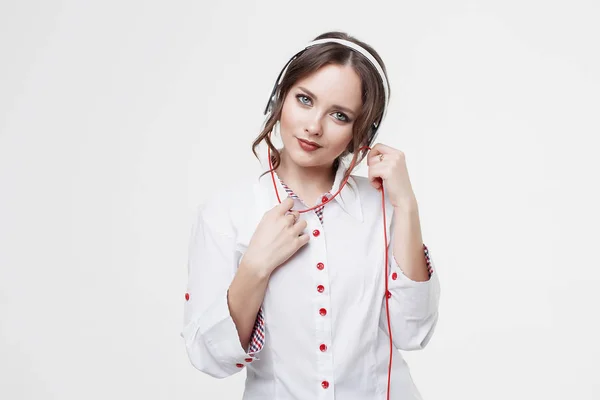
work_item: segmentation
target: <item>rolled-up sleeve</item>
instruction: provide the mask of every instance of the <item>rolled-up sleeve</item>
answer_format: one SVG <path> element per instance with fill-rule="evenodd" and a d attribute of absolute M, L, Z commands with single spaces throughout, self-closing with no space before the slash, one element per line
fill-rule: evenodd
<path fill-rule="evenodd" d="M 392 252 L 392 245 L 388 249 L 389 272 L 388 281 L 388 291 L 387 295 L 389 303 L 390 322 L 393 343 L 396 348 L 402 350 L 419 350 L 424 348 L 429 342 L 433 334 L 438 321 L 438 313 L 440 294 L 440 284 L 437 272 L 431 257 L 429 249 L 423 244 L 423 252 L 430 274 L 429 281 L 413 281 L 403 273 Z M 388 329 L 385 295 L 384 297 L 380 321 L 380 325 L 387 333 Z"/>
<path fill-rule="evenodd" d="M 179 335 L 184 339 L 186 351 L 192 365 L 200 371 L 217 378 L 223 378 L 241 371 L 245 365 L 252 361 L 253 357 L 242 348 L 236 326 L 230 314 L 227 299 L 227 292 L 236 272 L 241 255 L 235 245 L 235 234 L 229 225 L 217 222 L 215 217 L 209 217 L 210 213 L 203 213 L 203 209 L 199 208 L 193 225 L 189 243 L 188 260 L 188 282 L 185 296 L 183 329 Z"/>

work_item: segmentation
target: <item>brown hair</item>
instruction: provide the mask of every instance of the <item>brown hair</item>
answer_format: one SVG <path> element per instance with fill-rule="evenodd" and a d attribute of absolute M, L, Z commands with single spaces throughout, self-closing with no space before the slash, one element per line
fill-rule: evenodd
<path fill-rule="evenodd" d="M 367 58 L 348 47 L 337 43 L 331 42 L 312 46 L 291 62 L 276 93 L 276 102 L 268 119 L 263 129 L 254 141 L 252 147 L 253 152 L 258 159 L 256 148 L 264 139 L 271 152 L 273 171 L 280 165 L 280 154 L 271 141 L 269 135 L 276 123 L 280 119 L 284 101 L 291 87 L 298 81 L 310 75 L 322 67 L 331 64 L 353 67 L 360 78 L 362 83 L 362 107 L 353 126 L 353 138 L 344 152 L 334 161 L 333 167 L 336 171 L 342 158 L 350 154 L 354 155 L 353 162 L 360 163 L 364 158 L 364 153 L 360 160 L 356 161 L 361 147 L 367 145 L 373 123 L 380 121 L 385 105 L 385 96 L 383 83 L 376 69 Z M 365 43 L 342 32 L 328 32 L 317 36 L 314 40 L 326 38 L 334 38 L 346 40 L 357 44 L 369 52 L 379 63 L 387 77 L 385 66 L 381 58 L 373 48 Z M 343 179 L 347 178 L 352 171 L 348 169 Z M 272 171 L 268 170 L 260 176 Z"/>

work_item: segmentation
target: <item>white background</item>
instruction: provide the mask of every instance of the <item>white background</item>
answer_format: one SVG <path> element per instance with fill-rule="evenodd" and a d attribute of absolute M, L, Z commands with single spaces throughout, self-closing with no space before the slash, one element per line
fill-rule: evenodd
<path fill-rule="evenodd" d="M 441 315 L 436 333 L 425 351 L 404 353 L 424 399 L 600 399 L 598 317 L 600 272 L 596 254 L 600 213 L 598 144 L 600 99 L 600 4 L 595 1 L 335 1 L 240 1 L 236 2 L 168 1 L 12 1 L 0 6 L 0 399 L 240 399 L 246 372 L 216 381 L 191 367 L 180 334 L 187 275 L 187 246 L 195 208 L 214 190 L 257 164 L 250 148 L 262 122 L 262 112 L 278 71 L 298 48 L 322 32 L 341 29 L 374 46 L 386 63 L 393 91 L 390 109 L 378 140 L 404 151 L 419 204 L 425 242 L 431 249 L 442 284 Z M 364 164 L 357 173 L 367 175 Z"/>

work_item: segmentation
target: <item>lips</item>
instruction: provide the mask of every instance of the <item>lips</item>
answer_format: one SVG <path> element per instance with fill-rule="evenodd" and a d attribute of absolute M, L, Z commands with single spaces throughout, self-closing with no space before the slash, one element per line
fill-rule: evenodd
<path fill-rule="evenodd" d="M 304 140 L 298 139 L 298 144 L 300 148 L 304 151 L 308 153 L 311 153 L 319 149 L 319 146 L 311 143 Z"/>
<path fill-rule="evenodd" d="M 321 147 L 321 146 L 313 142 L 308 141 L 303 139 L 298 138 L 298 141 L 305 145 L 306 147 L 310 147 L 316 149 Z"/>

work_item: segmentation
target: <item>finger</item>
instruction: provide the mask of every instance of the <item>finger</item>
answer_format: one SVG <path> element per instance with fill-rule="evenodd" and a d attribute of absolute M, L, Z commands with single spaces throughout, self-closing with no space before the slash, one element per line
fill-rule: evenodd
<path fill-rule="evenodd" d="M 287 211 L 285 215 L 285 216 L 287 223 L 288 226 L 293 226 L 298 221 L 299 217 L 299 212 L 295 210 L 291 210 L 293 211 Z"/>
<path fill-rule="evenodd" d="M 378 190 L 380 190 L 383 184 L 383 180 L 381 178 L 377 177 L 376 177 L 370 180 L 370 182 L 372 187 Z"/>
<path fill-rule="evenodd" d="M 285 221 L 285 226 L 292 226 L 295 222 L 296 217 L 292 214 L 294 213 L 288 211 L 283 217 Z"/>
<path fill-rule="evenodd" d="M 301 235 L 296 239 L 297 241 L 297 247 L 298 249 L 302 247 L 308 243 L 310 239 L 310 235 L 309 235 L 305 233 Z"/>
<path fill-rule="evenodd" d="M 383 144 L 379 143 L 373 146 L 368 156 L 368 165 L 375 165 L 380 162 L 380 155 L 392 154 L 398 151 L 394 148 Z"/>
<path fill-rule="evenodd" d="M 382 190 L 381 189 L 383 185 L 383 179 L 378 177 L 377 178 L 376 177 L 372 183 L 373 187 L 378 190 Z"/>
<path fill-rule="evenodd" d="M 307 233 L 302 233 L 301 235 L 297 236 L 296 241 L 296 248 L 298 249 L 305 245 L 309 242 L 310 238 L 310 235 Z"/>
<path fill-rule="evenodd" d="M 299 211 L 295 210 L 291 210 L 292 215 L 294 215 L 295 219 L 294 218 L 294 223 L 295 223 L 300 219 L 300 215 Z"/>
<path fill-rule="evenodd" d="M 288 197 L 282 201 L 282 203 L 275 207 L 279 210 L 281 216 L 282 215 L 283 215 L 293 207 L 294 203 L 294 199 L 290 198 L 292 197 Z"/>
<path fill-rule="evenodd" d="M 374 146 L 373 146 L 372 150 L 376 150 L 378 153 L 385 154 L 392 153 L 396 150 L 392 147 L 381 143 L 379 143 Z"/>
<path fill-rule="evenodd" d="M 389 153 L 391 148 L 382 144 L 378 144 L 373 147 L 369 153 L 367 163 L 370 167 L 372 165 L 376 165 L 381 162 L 380 156 Z"/>
<path fill-rule="evenodd" d="M 373 166 L 368 169 L 368 178 L 372 186 L 376 189 L 380 189 L 383 183 L 383 180 L 381 176 L 381 173 L 377 167 L 378 166 Z"/>
<path fill-rule="evenodd" d="M 301 235 L 306 228 L 307 226 L 307 221 L 302 219 L 301 218 L 292 228 L 292 233 L 298 236 Z"/>
<path fill-rule="evenodd" d="M 369 166 L 376 165 L 379 161 L 380 163 L 379 156 L 384 153 L 379 152 L 378 148 L 377 147 L 373 147 L 371 151 L 369 153 L 367 159 L 367 165 Z"/>

